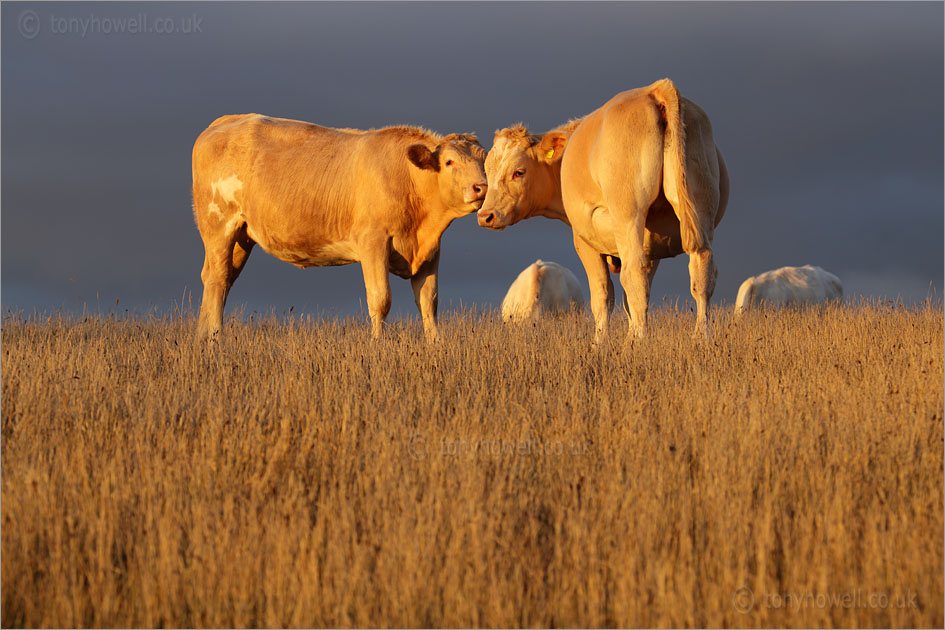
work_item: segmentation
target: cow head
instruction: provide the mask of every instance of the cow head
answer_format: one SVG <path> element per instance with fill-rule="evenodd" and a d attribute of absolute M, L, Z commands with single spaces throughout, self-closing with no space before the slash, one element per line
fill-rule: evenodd
<path fill-rule="evenodd" d="M 486 158 L 485 167 L 489 188 L 484 202 L 478 213 L 479 226 L 500 230 L 521 220 L 538 215 L 551 203 L 560 188 L 560 162 L 568 136 L 561 131 L 552 131 L 542 136 L 531 135 L 523 125 L 516 126 L 496 131 L 493 147 Z"/>
<path fill-rule="evenodd" d="M 484 170 L 485 151 L 474 134 L 452 134 L 443 138 L 433 151 L 423 144 L 413 144 L 408 147 L 408 158 L 411 163 L 421 169 L 436 173 L 440 197 L 446 206 L 457 211 L 462 215 L 472 213 L 481 207 L 486 196 L 487 182 Z"/>

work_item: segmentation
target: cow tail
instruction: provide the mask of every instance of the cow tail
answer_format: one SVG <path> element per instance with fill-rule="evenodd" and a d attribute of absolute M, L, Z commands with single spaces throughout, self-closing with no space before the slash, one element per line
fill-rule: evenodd
<path fill-rule="evenodd" d="M 698 215 L 689 191 L 686 172 L 686 136 L 685 123 L 678 91 L 670 79 L 664 79 L 654 84 L 653 94 L 657 101 L 664 116 L 665 124 L 663 165 L 671 165 L 670 171 L 676 173 L 675 182 L 678 202 L 675 210 L 680 223 L 681 237 L 684 251 L 690 253 L 704 249 L 709 245 L 706 231 Z"/>

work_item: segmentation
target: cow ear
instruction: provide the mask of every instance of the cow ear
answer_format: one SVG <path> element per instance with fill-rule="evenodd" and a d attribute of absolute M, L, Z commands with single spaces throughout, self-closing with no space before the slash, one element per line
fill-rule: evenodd
<path fill-rule="evenodd" d="M 439 167 L 438 157 L 436 152 L 431 152 L 428 147 L 422 144 L 413 144 L 408 147 L 407 154 L 409 161 L 421 169 L 428 169 L 438 171 Z"/>
<path fill-rule="evenodd" d="M 550 131 L 543 136 L 539 144 L 539 155 L 541 159 L 549 163 L 560 159 L 568 140 L 567 135 L 561 132 L 555 131 Z"/>

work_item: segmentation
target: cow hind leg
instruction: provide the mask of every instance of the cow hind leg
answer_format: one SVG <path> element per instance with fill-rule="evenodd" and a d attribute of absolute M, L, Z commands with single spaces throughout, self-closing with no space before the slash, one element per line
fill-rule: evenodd
<path fill-rule="evenodd" d="M 629 318 L 629 338 L 640 338 L 645 335 L 650 288 L 649 277 L 650 264 L 644 252 L 644 230 L 645 216 L 643 211 L 637 209 L 643 206 L 627 198 L 621 206 L 626 209 L 622 214 L 625 223 L 621 230 L 615 232 L 616 241 L 621 263 L 619 275 L 620 282 L 624 290 L 623 307 Z"/>
<path fill-rule="evenodd" d="M 590 293 L 590 304 L 595 323 L 595 329 L 594 346 L 601 344 L 606 334 L 608 326 L 610 313 L 614 305 L 614 286 L 608 272 L 608 266 L 601 254 L 575 233 L 573 239 L 576 251 L 584 265 L 588 280 Z"/>
<path fill-rule="evenodd" d="M 713 251 L 709 248 L 704 248 L 689 254 L 689 271 L 691 283 L 691 292 L 697 304 L 696 325 L 693 333 L 694 337 L 708 337 L 709 333 L 708 320 L 708 315 L 710 300 L 714 292 L 717 274 L 717 269 L 715 265 Z"/>
<path fill-rule="evenodd" d="M 632 338 L 641 338 L 645 335 L 647 320 L 650 287 L 648 279 L 646 262 L 642 259 L 642 238 L 640 255 L 621 256 L 623 263 L 620 274 L 620 279 L 624 292 L 624 308 L 630 318 L 628 334 Z M 630 250 L 634 249 L 631 245 Z"/>
<path fill-rule="evenodd" d="M 645 227 L 648 210 L 659 196 L 663 158 L 663 138 L 655 119 L 656 113 L 652 112 L 654 117 L 647 131 L 636 139 L 636 147 L 632 158 L 616 159 L 599 165 L 600 171 L 599 180 L 606 206 L 614 217 L 614 234 L 621 265 L 619 278 L 625 292 L 626 308 L 630 314 L 629 329 L 629 339 L 644 337 L 646 331 L 649 296 L 649 279 L 650 265 L 644 249 Z M 626 133 L 620 129 L 614 129 L 614 133 Z"/>
<path fill-rule="evenodd" d="M 645 266 L 646 278 L 646 286 L 647 306 L 652 290 L 652 283 L 660 261 L 657 259 L 647 259 Z M 631 318 L 631 311 L 626 292 L 623 293 L 623 308 L 628 317 Z"/>
<path fill-rule="evenodd" d="M 621 262 L 620 281 L 624 291 L 624 307 L 629 317 L 629 338 L 643 338 L 646 330 L 651 280 L 656 267 L 644 254 L 644 229 L 646 204 L 630 200 L 625 204 L 629 211 L 624 214 L 626 222 L 624 230 L 616 235 Z"/>
<path fill-rule="evenodd" d="M 708 177 L 699 177 L 697 173 L 689 178 L 689 186 L 697 216 L 700 220 L 697 226 L 700 238 L 687 238 L 687 233 L 683 233 L 683 248 L 689 257 L 690 290 L 697 304 L 696 321 L 693 337 L 708 337 L 709 333 L 708 317 L 710 301 L 715 289 L 717 273 L 712 246 L 714 227 L 713 222 L 718 202 L 718 189 Z"/>
<path fill-rule="evenodd" d="M 222 328 L 223 313 L 228 293 L 245 265 L 255 243 L 246 234 L 245 222 L 230 229 L 220 230 L 217 234 L 204 236 L 205 250 L 205 260 L 201 276 L 204 288 L 199 317 L 197 335 L 199 339 L 214 339 Z"/>

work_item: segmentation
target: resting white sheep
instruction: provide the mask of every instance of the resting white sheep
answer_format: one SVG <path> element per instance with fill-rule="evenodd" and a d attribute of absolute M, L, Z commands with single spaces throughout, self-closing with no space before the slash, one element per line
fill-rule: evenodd
<path fill-rule="evenodd" d="M 520 273 L 509 289 L 501 305 L 502 318 L 505 322 L 517 323 L 538 317 L 542 314 L 567 311 L 571 308 L 583 308 L 584 300 L 580 285 L 572 272 L 559 264 L 538 260 Z"/>
<path fill-rule="evenodd" d="M 828 301 L 843 299 L 843 289 L 840 280 L 834 275 L 816 266 L 806 265 L 802 267 L 784 267 L 763 273 L 757 276 L 746 279 L 739 288 L 735 308 L 736 315 L 760 306 L 782 307 L 824 303 Z"/>

